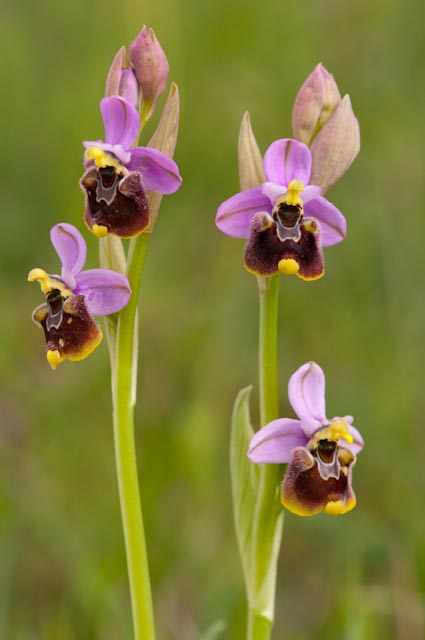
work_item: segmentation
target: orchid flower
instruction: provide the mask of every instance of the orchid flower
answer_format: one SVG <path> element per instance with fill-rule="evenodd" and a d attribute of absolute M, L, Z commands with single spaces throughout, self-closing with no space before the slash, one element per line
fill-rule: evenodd
<path fill-rule="evenodd" d="M 32 316 L 34 321 L 41 326 L 45 334 L 47 349 L 47 359 L 53 370 L 65 359 L 76 361 L 86 358 L 102 341 L 102 331 L 92 317 L 103 316 L 117 312 L 127 305 L 131 292 L 127 278 L 120 273 L 103 269 L 93 269 L 82 271 L 86 258 L 86 244 L 80 232 L 71 224 L 61 223 L 52 227 L 50 235 L 52 244 L 58 255 L 62 266 L 61 275 L 51 275 L 38 268 L 31 270 L 28 277 L 28 281 L 39 281 L 42 291 L 46 297 L 46 302 L 36 308 Z"/>
<path fill-rule="evenodd" d="M 149 204 L 146 191 L 150 190 L 169 195 L 179 189 L 182 180 L 176 163 L 170 158 L 156 149 L 145 147 L 131 147 L 137 139 L 140 129 L 140 116 L 132 104 L 122 97 L 112 96 L 101 100 L 100 107 L 105 129 L 105 141 L 87 141 L 83 143 L 86 148 L 85 159 L 87 163 L 87 170 L 80 183 L 86 195 L 85 212 L 85 221 L 90 230 L 98 237 L 103 237 L 110 233 L 123 237 L 132 237 L 146 230 L 150 223 Z"/>
<path fill-rule="evenodd" d="M 245 267 L 255 275 L 269 276 L 279 273 L 294 274 L 305 280 L 316 280 L 324 274 L 323 247 L 331 246 L 343 240 L 346 234 L 346 221 L 341 212 L 323 196 L 319 186 L 310 183 L 312 168 L 312 158 L 310 150 L 304 143 L 288 138 L 274 141 L 264 154 L 263 165 L 266 181 L 259 187 L 240 192 L 222 203 L 217 212 L 216 223 L 220 230 L 230 236 L 248 239 L 245 249 Z"/>
<path fill-rule="evenodd" d="M 326 417 L 325 400 L 325 377 L 322 369 L 315 362 L 308 362 L 300 367 L 290 378 L 288 389 L 289 401 L 299 419 L 283 418 L 272 421 L 256 433 L 250 443 L 248 456 L 254 463 L 288 463 L 282 486 L 281 500 L 283 505 L 289 510 L 298 515 L 307 516 L 322 512 L 334 515 L 346 513 L 355 507 L 356 499 L 351 485 L 352 469 L 356 461 L 356 455 L 363 447 L 363 439 L 353 424 L 353 416 L 335 417 L 330 420 Z"/>

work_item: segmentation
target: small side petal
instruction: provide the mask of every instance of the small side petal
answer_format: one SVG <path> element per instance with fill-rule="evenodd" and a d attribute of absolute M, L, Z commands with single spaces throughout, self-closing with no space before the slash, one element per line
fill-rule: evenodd
<path fill-rule="evenodd" d="M 247 456 L 255 463 L 287 463 L 291 458 L 291 454 L 293 449 L 298 446 L 305 446 L 308 440 L 301 427 L 300 422 L 301 421 L 285 418 L 272 421 L 256 433 L 251 440 Z"/>
<path fill-rule="evenodd" d="M 307 435 L 311 435 L 320 425 L 327 422 L 325 410 L 325 377 L 322 368 L 314 362 L 308 362 L 300 367 L 290 378 L 288 388 L 288 395 L 290 403 L 295 412 L 301 420 Z"/>
<path fill-rule="evenodd" d="M 129 299 L 131 294 L 131 290 L 127 278 L 121 274 L 113 271 L 101 269 L 93 269 L 82 272 L 76 277 L 77 284 L 76 293 L 80 294 L 84 296 L 87 309 L 92 316 L 105 316 L 117 312 L 127 305 Z"/>
<path fill-rule="evenodd" d="M 306 215 L 310 216 L 319 221 L 322 232 L 322 246 L 326 247 L 334 245 L 345 239 L 346 235 L 346 220 L 342 213 L 331 203 L 325 198 L 321 196 L 313 198 L 306 203 L 304 208 Z"/>
<path fill-rule="evenodd" d="M 264 170 L 267 180 L 279 184 L 288 186 L 293 179 L 302 181 L 305 185 L 309 184 L 311 172 L 312 160 L 310 150 L 306 145 L 298 141 L 291 139 L 280 139 L 271 144 L 267 150 L 264 157 Z"/>
<path fill-rule="evenodd" d="M 141 173 L 144 185 L 146 189 L 163 194 L 171 194 L 178 190 L 182 182 L 178 167 L 174 160 L 166 155 L 155 149 L 147 147 L 137 147 L 131 150 L 131 160 L 127 166 L 130 171 L 137 171 Z"/>
<path fill-rule="evenodd" d="M 271 213 L 272 209 L 269 198 L 263 194 L 260 187 L 256 187 L 239 193 L 233 196 L 221 204 L 217 212 L 215 221 L 218 228 L 224 233 L 232 237 L 247 238 L 249 234 L 251 221 L 254 215 L 262 211 Z"/>
<path fill-rule="evenodd" d="M 140 118 L 136 109 L 128 101 L 121 97 L 115 97 L 102 98 L 100 105 L 103 120 L 105 129 L 105 142 L 112 145 L 120 145 L 126 150 L 134 143 L 138 136 L 140 128 Z"/>
<path fill-rule="evenodd" d="M 76 227 L 67 223 L 59 223 L 52 228 L 50 234 L 51 241 L 60 259 L 64 272 L 68 271 L 74 276 L 80 272 L 86 261 L 86 244 L 81 234 Z"/>

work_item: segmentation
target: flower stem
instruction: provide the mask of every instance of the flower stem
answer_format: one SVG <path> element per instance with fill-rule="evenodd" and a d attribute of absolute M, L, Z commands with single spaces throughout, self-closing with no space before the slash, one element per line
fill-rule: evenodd
<path fill-rule="evenodd" d="M 283 527 L 283 512 L 279 498 L 280 470 L 279 465 L 260 465 L 260 480 L 254 517 L 252 539 L 252 552 L 253 582 L 250 591 L 251 595 L 248 621 L 247 640 L 269 640 L 274 618 L 275 587 L 277 570 L 277 563 Z M 259 348 L 259 372 L 260 418 L 262 426 L 279 417 L 278 390 L 277 342 L 278 297 L 279 287 L 279 275 L 268 278 L 258 278 L 260 309 Z"/>
<path fill-rule="evenodd" d="M 260 309 L 259 346 L 259 381 L 260 403 L 260 414 L 261 426 L 277 418 L 279 413 L 278 393 L 277 334 L 279 280 L 279 275 L 269 278 L 258 278 Z"/>
<path fill-rule="evenodd" d="M 137 362 L 137 337 L 138 333 L 137 306 L 142 272 L 149 234 L 143 234 L 130 242 L 127 273 L 132 292 L 128 305 L 120 312 L 117 326 L 115 355 L 112 376 L 114 431 L 117 473 L 129 579 L 135 640 L 154 640 L 155 636 L 152 600 L 144 528 L 139 489 L 134 433 L 134 409 L 136 397 Z"/>

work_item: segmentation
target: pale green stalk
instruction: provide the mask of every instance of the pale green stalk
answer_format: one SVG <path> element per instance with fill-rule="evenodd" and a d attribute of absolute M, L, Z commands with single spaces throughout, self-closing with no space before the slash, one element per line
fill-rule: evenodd
<path fill-rule="evenodd" d="M 277 568 L 277 562 L 283 526 L 283 511 L 280 503 L 279 490 L 281 469 L 278 465 L 261 465 L 257 498 L 252 526 L 252 556 L 251 560 L 252 574 L 250 589 L 254 596 L 249 604 L 247 640 L 269 640 L 274 618 L 275 587 Z M 259 386 L 261 427 L 279 417 L 278 394 L 277 332 L 279 275 L 269 278 L 258 277 L 260 310 L 259 345 Z M 274 585 L 266 589 L 265 584 Z"/>
<path fill-rule="evenodd" d="M 132 291 L 128 305 L 120 312 L 116 332 L 115 366 L 112 372 L 114 438 L 119 491 L 129 578 L 135 640 L 154 640 L 155 636 L 152 599 L 145 538 L 138 479 L 134 432 L 134 409 L 136 397 L 137 363 L 137 304 L 144 261 L 149 234 L 143 234 L 130 243 L 127 274 Z"/>

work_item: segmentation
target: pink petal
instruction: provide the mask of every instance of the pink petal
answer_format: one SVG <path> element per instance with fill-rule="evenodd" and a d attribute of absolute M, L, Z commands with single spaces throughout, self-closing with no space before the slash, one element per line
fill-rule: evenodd
<path fill-rule="evenodd" d="M 101 100 L 100 105 L 103 120 L 105 129 L 105 142 L 112 145 L 121 145 L 124 149 L 128 149 L 135 141 L 139 135 L 140 125 L 140 119 L 137 110 L 128 101 L 121 97 L 113 96 Z"/>
<path fill-rule="evenodd" d="M 304 211 L 306 216 L 312 217 L 319 221 L 321 228 L 321 243 L 323 247 L 335 245 L 345 239 L 346 233 L 346 221 L 344 216 L 336 207 L 323 197 L 319 196 L 307 202 L 304 207 Z"/>
<path fill-rule="evenodd" d="M 322 192 L 321 188 L 315 185 L 310 185 L 305 187 L 304 191 L 300 192 L 300 196 L 304 204 L 305 204 L 311 200 L 320 196 Z"/>
<path fill-rule="evenodd" d="M 364 442 L 363 438 L 358 430 L 353 425 L 349 424 L 349 431 L 352 436 L 354 441 L 350 444 L 342 440 L 340 442 L 340 446 L 349 450 L 356 455 L 362 450 L 364 446 Z"/>
<path fill-rule="evenodd" d="M 74 276 L 80 272 L 86 260 L 86 244 L 81 234 L 76 227 L 67 223 L 59 223 L 52 228 L 50 234 L 51 241 L 60 259 L 62 266 L 64 272 L 68 272 Z"/>
<path fill-rule="evenodd" d="M 131 161 L 127 164 L 127 168 L 131 171 L 137 171 L 141 173 L 143 179 L 143 183 L 146 189 L 158 192 L 164 194 L 171 194 L 178 190 L 182 182 L 178 167 L 174 160 L 168 156 L 155 149 L 147 147 L 137 147 L 131 150 Z"/>
<path fill-rule="evenodd" d="M 78 275 L 76 279 L 77 286 L 74 293 L 84 295 L 87 308 L 89 312 L 92 316 L 103 316 L 120 311 L 127 304 L 131 294 L 131 290 L 127 278 L 123 275 L 117 272 L 103 269 L 91 269 L 83 272 Z"/>
<path fill-rule="evenodd" d="M 249 234 L 251 220 L 256 213 L 263 212 L 271 213 L 272 209 L 269 198 L 263 194 L 260 187 L 257 187 L 241 192 L 233 196 L 221 204 L 217 212 L 215 221 L 218 228 L 224 233 L 232 237 L 247 238 Z"/>
<path fill-rule="evenodd" d="M 287 190 L 287 186 L 285 185 L 277 184 L 273 182 L 266 182 L 261 185 L 261 189 L 262 193 L 268 197 L 272 206 L 273 207 L 279 197 L 286 194 Z"/>
<path fill-rule="evenodd" d="M 307 435 L 311 435 L 321 426 L 327 422 L 325 410 L 325 377 L 322 368 L 314 362 L 308 362 L 300 367 L 290 378 L 288 388 L 288 395 L 290 403 L 295 412 L 302 421 L 302 426 Z"/>
<path fill-rule="evenodd" d="M 264 169 L 266 177 L 268 181 L 287 186 L 294 179 L 301 180 L 305 186 L 309 184 L 312 162 L 310 150 L 306 145 L 298 141 L 291 139 L 280 139 L 271 144 L 267 150 L 264 157 Z"/>
<path fill-rule="evenodd" d="M 254 463 L 286 463 L 290 461 L 292 450 L 298 446 L 305 446 L 308 440 L 298 420 L 284 418 L 272 421 L 256 433 L 251 440 L 249 450 L 247 455 Z"/>

